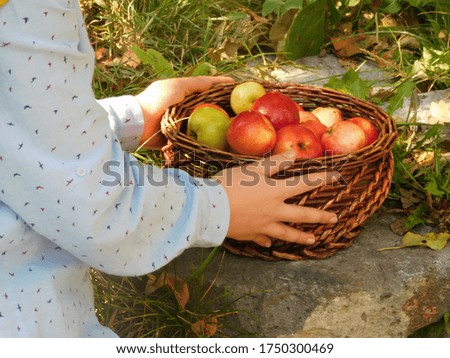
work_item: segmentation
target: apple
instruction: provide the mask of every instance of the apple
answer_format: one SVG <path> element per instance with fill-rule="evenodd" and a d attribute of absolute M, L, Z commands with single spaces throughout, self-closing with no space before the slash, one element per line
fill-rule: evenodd
<path fill-rule="evenodd" d="M 377 129 L 374 124 L 367 119 L 362 117 L 353 117 L 349 119 L 348 120 L 348 121 L 356 124 L 364 131 L 366 137 L 366 141 L 365 145 L 367 146 L 375 142 L 378 137 L 379 134 Z"/>
<path fill-rule="evenodd" d="M 300 113 L 301 110 L 302 112 L 305 111 L 304 109 L 299 103 L 295 102 L 295 103 L 297 107 L 297 109 Z"/>
<path fill-rule="evenodd" d="M 194 109 L 188 119 L 187 132 L 188 136 L 201 143 L 217 149 L 224 150 L 227 148 L 226 134 L 230 124 L 230 118 L 226 112 L 219 107 L 219 110 L 213 106 L 206 105 L 204 106 L 200 105 Z"/>
<path fill-rule="evenodd" d="M 194 107 L 193 111 L 195 111 L 197 109 L 205 107 L 214 108 L 228 115 L 228 114 L 223 108 L 216 104 L 212 103 L 202 103 Z"/>
<path fill-rule="evenodd" d="M 233 150 L 239 154 L 257 156 L 262 156 L 272 150 L 276 142 L 277 134 L 272 124 L 265 116 L 258 112 L 250 110 L 239 113 L 234 119 L 233 118 L 227 133 L 227 139 L 228 143 Z"/>
<path fill-rule="evenodd" d="M 347 154 L 355 151 L 365 146 L 365 142 L 366 140 L 364 132 L 359 126 L 354 123 L 347 121 L 341 121 L 328 128 L 326 132 L 322 135 L 321 141 L 325 155 L 332 155 Z"/>
<path fill-rule="evenodd" d="M 325 126 L 330 127 L 336 123 L 344 120 L 343 114 L 342 113 L 338 108 L 334 107 L 318 107 L 311 111 Z"/>
<path fill-rule="evenodd" d="M 279 92 L 268 92 L 256 100 L 252 105 L 251 110 L 259 112 L 269 119 L 276 131 L 285 126 L 293 124 L 298 124 L 299 120 L 298 108 L 295 101 L 294 101 L 288 96 Z"/>
<path fill-rule="evenodd" d="M 310 159 L 319 157 L 323 155 L 323 149 L 320 141 L 312 131 L 300 124 L 293 125 L 289 125 L 282 128 L 277 132 L 277 140 L 273 152 L 275 154 L 282 153 L 294 148 L 297 159 Z"/>
<path fill-rule="evenodd" d="M 299 111 L 299 119 L 300 123 L 303 122 L 311 120 L 318 121 L 320 120 L 311 112 L 309 111 Z"/>
<path fill-rule="evenodd" d="M 230 105 L 235 114 L 238 114 L 244 111 L 249 110 L 253 104 L 255 100 L 259 98 L 266 93 L 265 88 L 260 83 L 252 81 L 247 81 L 236 85 L 233 89 L 230 95 Z"/>
<path fill-rule="evenodd" d="M 319 141 L 320 141 L 323 135 L 327 130 L 327 127 L 318 120 L 306 120 L 308 121 L 300 122 L 300 125 L 308 129 L 315 134 Z"/>

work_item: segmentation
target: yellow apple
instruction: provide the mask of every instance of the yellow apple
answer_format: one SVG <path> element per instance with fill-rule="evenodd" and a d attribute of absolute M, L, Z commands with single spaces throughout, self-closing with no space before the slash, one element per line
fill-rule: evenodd
<path fill-rule="evenodd" d="M 239 84 L 234 87 L 230 95 L 230 103 L 231 107 L 235 114 L 238 114 L 244 111 L 249 110 L 255 101 L 266 93 L 265 88 L 260 83 L 253 81 L 247 81 Z"/>

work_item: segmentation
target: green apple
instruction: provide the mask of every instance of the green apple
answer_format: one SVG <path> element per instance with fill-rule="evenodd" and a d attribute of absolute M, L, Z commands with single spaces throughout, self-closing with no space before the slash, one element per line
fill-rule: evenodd
<path fill-rule="evenodd" d="M 187 134 L 192 138 L 198 142 L 216 149 L 225 150 L 227 147 L 226 133 L 230 124 L 230 119 L 227 113 L 223 110 L 212 105 L 201 105 L 194 109 L 188 119 Z"/>
<path fill-rule="evenodd" d="M 260 83 L 252 81 L 247 81 L 239 84 L 234 87 L 230 95 L 230 104 L 233 111 L 238 114 L 244 111 L 249 110 L 255 101 L 266 93 L 265 89 Z"/>

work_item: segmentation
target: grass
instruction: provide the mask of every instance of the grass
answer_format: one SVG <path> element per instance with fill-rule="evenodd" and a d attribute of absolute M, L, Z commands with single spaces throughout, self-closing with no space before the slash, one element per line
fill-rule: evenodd
<path fill-rule="evenodd" d="M 220 260 L 220 249 L 216 248 L 209 252 L 205 250 L 200 262 L 186 275 L 186 269 L 181 270 L 186 277 L 182 279 L 175 262 L 155 273 L 137 277 L 120 277 L 108 275 L 95 270 L 91 270 L 91 277 L 94 284 L 97 312 L 100 322 L 114 330 L 122 337 L 128 338 L 139 337 L 155 338 L 174 337 L 234 337 L 242 335 L 251 336 L 251 332 L 241 332 L 238 327 L 227 326 L 228 319 L 238 313 L 233 308 L 234 302 L 227 290 L 214 287 L 215 278 L 205 279 L 205 272 L 212 273 L 209 264 L 214 259 Z M 215 275 L 216 279 L 220 272 L 220 266 Z"/>
<path fill-rule="evenodd" d="M 247 64 L 251 62 L 254 77 L 268 78 L 271 66 L 278 66 L 283 56 L 275 56 L 269 39 L 271 27 L 277 19 L 276 14 L 261 17 L 264 1 L 248 0 L 192 0 L 80 0 L 86 17 L 89 34 L 95 50 L 97 62 L 93 85 L 97 97 L 139 93 L 157 78 L 225 73 L 241 79 L 250 76 Z M 230 293 L 206 283 L 205 274 L 211 270 L 209 264 L 220 252 L 216 249 L 202 259 L 187 277 L 180 277 L 175 267 L 171 266 L 152 275 L 131 278 L 111 276 L 92 270 L 92 278 L 96 291 L 97 313 L 101 322 L 114 329 L 121 337 L 185 337 L 241 335 L 250 336 L 251 332 L 238 332 L 226 326 L 227 319 L 243 312 L 234 312 Z M 420 91 L 445 88 L 450 84 L 450 71 L 444 66 L 450 62 L 450 16 L 447 8 L 433 8 L 431 1 L 424 1 L 421 9 L 414 8 L 409 0 L 403 0 L 409 5 L 392 14 L 379 12 L 368 14 L 369 1 L 361 0 L 358 8 L 342 10 L 341 22 L 330 27 L 330 36 L 345 35 L 344 28 L 352 27 L 351 33 L 361 33 L 378 40 L 378 46 L 368 47 L 356 56 L 367 56 L 392 72 L 399 84 L 411 80 Z M 441 191 L 441 187 L 433 187 L 434 183 L 443 183 L 445 179 L 434 165 L 427 174 L 424 170 L 412 172 L 399 167 L 399 175 L 410 191 L 418 181 L 421 194 L 427 198 L 427 189 Z M 401 129 L 405 135 L 397 147 L 401 160 L 400 165 L 424 146 L 429 150 L 429 141 L 417 144 L 417 127 L 414 123 L 411 130 L 407 125 Z M 162 159 L 159 152 L 143 150 L 133 154 L 143 162 L 154 165 L 162 165 Z M 381 20 L 396 19 L 388 26 L 380 26 Z M 417 41 L 414 46 L 405 42 L 405 38 Z M 399 191 L 393 191 L 390 197 L 395 199 Z M 440 6 L 445 6 L 445 2 L 435 1 Z M 327 51 L 333 46 L 328 41 Z M 444 321 L 448 329 L 448 316 Z"/>
<path fill-rule="evenodd" d="M 188 1 L 182 0 L 170 1 L 122 0 L 83 0 L 82 5 L 87 15 L 86 20 L 92 41 L 96 51 L 98 67 L 94 81 L 94 87 L 98 96 L 109 96 L 124 93 L 135 93 L 143 89 L 153 80 L 163 77 L 167 77 L 167 73 L 161 75 L 151 64 L 134 66 L 127 63 L 127 55 L 136 58 L 132 51 L 133 47 L 158 52 L 173 68 L 172 76 L 192 75 L 196 71 L 202 74 L 230 73 L 242 66 L 246 48 L 253 45 L 264 31 L 265 21 L 257 17 L 248 7 L 252 2 L 236 1 Z"/>

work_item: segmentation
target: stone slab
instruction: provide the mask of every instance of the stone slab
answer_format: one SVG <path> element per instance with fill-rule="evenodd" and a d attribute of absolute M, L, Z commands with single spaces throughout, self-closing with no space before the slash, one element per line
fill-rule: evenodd
<path fill-rule="evenodd" d="M 363 225 L 362 230 L 351 247 L 323 260 L 316 260 L 269 262 L 254 258 L 244 258 L 228 253 L 214 259 L 206 274 L 206 281 L 214 281 L 215 291 L 221 292 L 225 289 L 235 303 L 233 308 L 242 313 L 232 316 L 226 324 L 247 332 L 266 337 L 406 337 L 416 330 L 439 320 L 450 308 L 450 246 L 438 252 L 427 248 L 412 248 L 378 252 L 378 249 L 398 245 L 401 238 L 390 230 L 389 225 L 398 217 L 382 207 Z M 190 249 L 174 261 L 180 276 L 199 264 L 203 249 Z"/>

